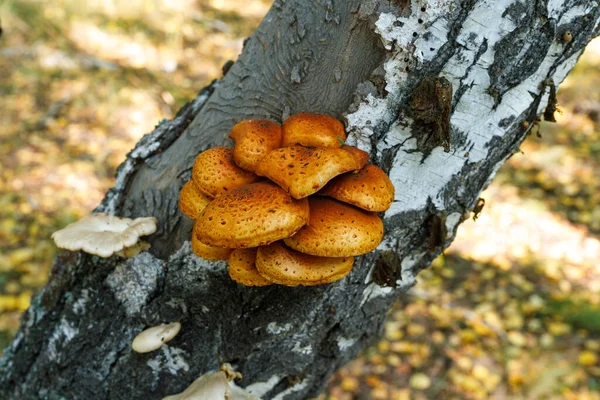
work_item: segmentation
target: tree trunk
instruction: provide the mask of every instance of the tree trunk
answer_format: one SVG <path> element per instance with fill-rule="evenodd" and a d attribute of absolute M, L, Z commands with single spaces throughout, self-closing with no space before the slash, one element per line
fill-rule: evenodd
<path fill-rule="evenodd" d="M 378 335 L 387 311 L 397 298 L 414 284 L 416 275 L 452 241 L 461 217 L 473 204 L 496 172 L 526 136 L 525 120 L 531 126 L 548 101 L 548 79 L 558 85 L 574 65 L 587 42 L 599 33 L 600 9 L 598 0 L 428 0 L 319 0 L 311 2 L 277 0 L 254 35 L 245 44 L 243 53 L 226 75 L 206 88 L 171 121 L 162 123 L 139 142 L 118 171 L 116 184 L 96 210 L 127 217 L 157 216 L 160 230 L 150 238 L 152 250 L 126 260 L 114 256 L 106 260 L 83 253 L 62 252 L 55 259 L 49 283 L 33 300 L 13 341 L 0 360 L 0 399 L 23 399 L 155 399 L 184 390 L 196 377 L 229 361 L 244 375 L 239 384 L 266 399 L 305 399 L 320 393 L 333 371 L 352 358 Z M 396 189 L 396 200 L 384 216 L 386 234 L 377 251 L 356 259 L 352 273 L 338 283 L 314 287 L 243 287 L 228 279 L 226 262 L 209 262 L 193 256 L 189 243 L 192 221 L 177 211 L 178 190 L 190 176 L 194 158 L 201 150 L 225 143 L 228 130 L 242 119 L 267 118 L 278 122 L 299 111 L 326 113 L 345 120 L 350 143 L 370 152 L 372 161 L 388 171 Z M 430 145 L 410 108 L 414 90 L 424 77 L 442 76 L 452 84 L 450 151 Z M 131 340 L 145 327 L 180 320 L 183 329 L 173 341 L 154 352 L 139 355 L 131 350 Z M 371 271 L 383 252 L 396 253 L 402 270 L 396 287 L 381 287 L 372 281 Z M 441 246 L 431 246 L 429 220 L 443 211 L 448 235 Z"/>

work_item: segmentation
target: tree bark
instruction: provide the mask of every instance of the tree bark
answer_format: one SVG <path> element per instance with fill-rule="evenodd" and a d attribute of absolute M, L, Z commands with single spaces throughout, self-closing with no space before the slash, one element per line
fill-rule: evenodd
<path fill-rule="evenodd" d="M 0 361 L 0 399 L 24 399 L 155 399 L 182 391 L 200 375 L 230 361 L 243 375 L 240 385 L 267 399 L 305 399 L 318 395 L 335 369 L 354 357 L 379 334 L 387 310 L 399 296 L 414 284 L 416 275 L 452 241 L 461 218 L 525 136 L 524 120 L 531 126 L 548 102 L 547 79 L 558 85 L 573 66 L 590 39 L 599 34 L 600 8 L 598 0 L 538 0 L 532 3 L 515 0 L 471 0 L 397 1 L 363 0 L 299 2 L 277 0 L 254 35 L 246 42 L 242 55 L 222 79 L 203 89 L 195 100 L 143 138 L 120 167 L 115 184 L 97 210 L 128 217 L 157 216 L 160 230 L 150 238 L 152 249 L 126 261 L 116 256 L 104 259 L 82 253 L 61 252 L 55 260 L 48 285 L 34 297 L 14 339 Z M 189 242 L 192 222 L 177 211 L 178 190 L 189 177 L 194 158 L 201 150 L 225 143 L 228 130 L 242 119 L 267 118 L 278 122 L 299 111 L 326 113 L 345 120 L 350 143 L 370 152 L 372 161 L 388 171 L 398 193 L 392 206 L 384 215 L 386 235 L 376 252 L 357 258 L 352 273 L 337 283 L 315 287 L 245 288 L 228 279 L 225 262 L 208 262 L 192 255 Z M 409 108 L 414 89 L 424 77 L 444 76 L 453 86 L 450 153 L 439 146 L 426 149 Z M 131 351 L 130 342 L 145 327 L 180 320 L 183 329 L 173 341 L 154 352 L 140 355 Z M 393 251 L 401 262 L 401 275 L 395 288 L 378 286 L 370 276 L 376 260 L 386 251 Z M 443 245 L 432 250 L 428 241 L 430 216 L 445 211 L 448 234 Z M 572 34 L 572 41 L 563 40 L 567 31 Z"/>

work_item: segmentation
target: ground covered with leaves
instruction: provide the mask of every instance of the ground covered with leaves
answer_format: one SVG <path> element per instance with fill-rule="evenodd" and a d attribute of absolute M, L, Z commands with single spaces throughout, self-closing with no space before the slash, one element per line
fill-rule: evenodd
<path fill-rule="evenodd" d="M 433 266 L 419 275 L 418 284 L 391 310 L 381 340 L 335 375 L 321 399 L 600 399 L 600 90 L 600 40 L 591 44 L 573 72 L 560 87 L 558 123 L 535 126 L 518 153 L 512 157 L 483 195 L 487 203 L 477 221 L 469 221 L 460 226 L 458 237 Z M 52 232 L 89 213 L 113 184 L 115 170 L 136 141 L 164 118 L 170 118 L 206 84 L 221 75 L 221 66 L 240 52 L 244 38 L 250 35 L 270 5 L 267 0 L 230 1 L 218 0 L 123 0 L 82 2 L 75 0 L 9 0 L 0 5 L 0 143 L 0 350 L 7 345 L 18 326 L 20 313 L 29 306 L 29 297 L 44 284 L 56 249 L 49 238 Z"/>

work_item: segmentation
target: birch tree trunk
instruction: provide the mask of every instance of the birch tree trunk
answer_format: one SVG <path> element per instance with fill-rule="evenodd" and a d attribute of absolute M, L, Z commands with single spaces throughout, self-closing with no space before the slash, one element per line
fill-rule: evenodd
<path fill-rule="evenodd" d="M 444 246 L 450 245 L 463 214 L 469 209 L 503 163 L 519 145 L 526 134 L 524 120 L 531 126 L 548 101 L 548 78 L 558 86 L 572 67 L 591 38 L 599 34 L 600 8 L 598 0 L 345 0 L 289 1 L 277 0 L 254 35 L 246 43 L 242 55 L 223 78 L 207 87 L 171 121 L 163 123 L 136 145 L 118 171 L 116 183 L 97 210 L 125 217 L 157 216 L 160 230 L 150 238 L 152 250 L 126 260 L 115 256 L 106 260 L 83 253 L 63 252 L 56 258 L 48 285 L 33 298 L 14 340 L 0 360 L 0 399 L 155 399 L 184 390 L 196 377 L 229 361 L 244 375 L 239 384 L 266 399 L 305 399 L 318 395 L 332 373 L 378 336 L 386 313 L 397 298 L 414 284 L 418 271 L 428 266 L 443 246 L 430 250 L 427 221 L 435 213 L 445 212 L 448 234 Z M 231 127 L 242 119 L 267 118 L 278 122 L 299 111 L 326 113 L 345 120 L 350 143 L 370 152 L 372 161 L 388 171 L 396 189 L 396 199 L 384 216 L 386 234 L 377 251 L 357 259 L 350 275 L 337 283 L 315 287 L 283 287 L 247 288 L 228 279 L 225 262 L 207 262 L 192 255 L 189 242 L 192 223 L 177 210 L 178 191 L 189 176 L 194 158 L 201 150 L 228 142 L 226 136 Z M 450 152 L 438 146 L 424 152 L 409 106 L 415 87 L 424 77 L 444 76 L 453 85 Z M 129 347 L 134 336 L 146 327 L 179 320 L 183 329 L 173 341 L 152 353 L 136 354 Z M 381 287 L 372 281 L 371 270 L 384 251 L 394 251 L 400 261 L 401 275 L 396 287 Z"/>

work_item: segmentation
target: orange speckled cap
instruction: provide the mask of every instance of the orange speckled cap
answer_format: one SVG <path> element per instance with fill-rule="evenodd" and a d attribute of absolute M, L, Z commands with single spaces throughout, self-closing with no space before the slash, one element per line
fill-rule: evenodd
<path fill-rule="evenodd" d="M 192 178 L 199 189 L 205 194 L 214 198 L 227 193 L 232 189 L 257 181 L 258 177 L 254 173 L 246 171 L 236 165 L 232 157 L 233 147 L 215 147 L 207 150 L 199 154 L 195 161 L 192 172 Z"/>
<path fill-rule="evenodd" d="M 264 278 L 258 271 L 255 264 L 257 251 L 257 248 L 248 248 L 246 249 L 236 249 L 230 254 L 229 261 L 228 272 L 231 279 L 246 286 L 264 286 L 271 285 L 272 282 Z"/>
<path fill-rule="evenodd" d="M 358 148 L 353 146 L 352 146 L 345 145 L 341 148 L 349 152 L 354 156 L 356 160 L 359 165 L 359 169 L 362 169 L 367 163 L 370 157 L 369 153 Z"/>
<path fill-rule="evenodd" d="M 198 238 L 196 234 L 198 224 L 196 220 L 193 228 L 191 244 L 192 250 L 194 254 L 207 260 L 215 261 L 220 260 L 227 260 L 234 249 L 228 248 L 210 246 L 206 244 L 201 242 Z"/>
<path fill-rule="evenodd" d="M 341 257 L 361 255 L 369 252 L 375 249 L 381 241 L 383 236 L 383 223 L 377 215 L 338 201 L 323 197 L 310 197 L 309 201 L 310 207 L 310 219 L 308 224 L 299 231 L 294 236 L 284 239 L 285 244 L 298 251 L 313 255 L 325 257 Z"/>
<path fill-rule="evenodd" d="M 235 125 L 229 133 L 230 138 L 236 143 L 233 152 L 233 158 L 236 164 L 245 170 L 254 172 L 259 161 L 271 151 L 282 146 L 282 130 L 280 126 L 272 121 L 264 120 L 245 120 Z"/>
<path fill-rule="evenodd" d="M 180 192 L 179 200 L 178 204 L 181 211 L 190 218 L 195 219 L 199 216 L 202 210 L 209 204 L 212 199 L 200 191 L 195 183 L 191 179 L 185 183 Z"/>
<path fill-rule="evenodd" d="M 260 162 L 256 171 L 258 175 L 265 176 L 280 186 L 296 199 L 304 198 L 320 190 L 329 180 L 342 173 L 360 169 L 355 157 L 347 151 L 340 148 L 320 148 L 297 146 L 279 148 L 271 152 Z"/>
<path fill-rule="evenodd" d="M 256 258 L 256 267 L 262 276 L 275 283 L 290 286 L 295 286 L 300 285 L 309 286 L 329 283 L 341 279 L 349 273 L 352 268 L 354 257 L 318 257 L 301 253 L 289 248 L 280 242 L 275 242 L 267 246 L 259 247 Z"/>
<path fill-rule="evenodd" d="M 332 197 L 336 199 L 359 207 L 368 211 L 377 212 L 387 211 L 394 199 L 394 186 L 388 177 L 382 169 L 370 163 L 356 173 L 347 173 L 335 178 L 326 185 L 318 194 Z"/>
<path fill-rule="evenodd" d="M 237 248 L 258 247 L 291 236 L 307 223 L 309 218 L 309 208 L 307 199 L 296 200 L 279 187 L 270 182 L 258 182 L 234 189 L 227 194 L 216 198 L 204 209 L 197 220 L 198 228 L 196 234 L 202 242 L 214 246 Z"/>
<path fill-rule="evenodd" d="M 298 113 L 286 119 L 282 126 L 283 136 L 283 146 L 289 146 L 298 145 L 314 147 L 339 148 L 347 137 L 342 123 L 336 119 L 323 114 Z"/>

